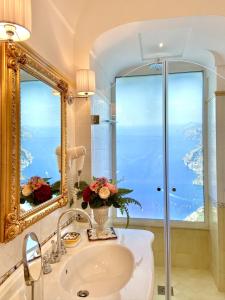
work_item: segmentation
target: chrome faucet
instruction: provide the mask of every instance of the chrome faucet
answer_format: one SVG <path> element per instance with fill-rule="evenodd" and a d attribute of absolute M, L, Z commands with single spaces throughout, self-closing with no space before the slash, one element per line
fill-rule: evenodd
<path fill-rule="evenodd" d="M 78 213 L 84 214 L 87 218 L 88 219 L 90 228 L 93 228 L 92 222 L 90 217 L 86 212 L 81 209 L 77 208 L 71 208 L 66 211 L 62 213 L 59 217 L 57 224 L 57 238 L 56 245 L 55 245 L 53 240 L 52 242 L 53 247 L 50 260 L 51 263 L 55 263 L 60 261 L 62 255 L 66 253 L 65 252 L 64 245 L 62 245 L 61 236 L 61 225 L 60 227 L 61 220 L 66 214 L 80 212 Z"/>

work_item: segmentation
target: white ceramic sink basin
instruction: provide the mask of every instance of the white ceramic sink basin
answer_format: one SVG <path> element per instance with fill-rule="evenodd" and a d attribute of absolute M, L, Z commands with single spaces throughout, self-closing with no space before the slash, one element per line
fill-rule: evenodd
<path fill-rule="evenodd" d="M 87 290 L 89 293 L 89 297 L 102 297 L 116 292 L 123 288 L 130 279 L 134 269 L 134 259 L 133 255 L 128 248 L 118 244 L 98 245 L 97 244 L 83 249 L 71 257 L 66 264 L 61 272 L 60 281 L 64 289 L 75 296 L 79 290 Z"/>

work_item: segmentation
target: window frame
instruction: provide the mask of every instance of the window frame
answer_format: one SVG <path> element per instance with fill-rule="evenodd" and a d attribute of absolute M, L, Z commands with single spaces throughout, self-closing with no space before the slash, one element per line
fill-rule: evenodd
<path fill-rule="evenodd" d="M 202 125 L 203 157 L 203 178 L 204 186 L 203 190 L 204 200 L 204 222 L 179 221 L 171 220 L 170 222 L 171 228 L 181 228 L 196 229 L 200 229 L 204 230 L 209 228 L 209 211 L 208 188 L 208 172 L 207 151 L 208 147 L 207 130 L 208 126 L 207 109 L 207 104 L 206 104 L 208 84 L 207 85 L 206 74 L 204 68 L 198 66 L 197 71 L 195 65 L 195 68 L 186 70 L 181 72 L 169 72 L 174 74 L 177 73 L 186 73 L 201 72 L 203 81 L 202 90 L 202 103 L 203 107 L 202 112 Z M 160 220 L 156 219 L 136 218 L 130 218 L 130 225 L 137 228 L 150 227 L 152 226 L 157 227 L 164 227 L 164 219 Z M 139 74 L 138 75 L 124 76 L 116 76 L 111 88 L 111 107 L 112 119 L 116 121 L 116 83 L 117 78 L 126 77 L 133 77 L 144 76 Z M 115 181 L 116 179 L 116 168 L 117 170 L 116 161 L 116 122 L 112 125 L 112 176 Z M 126 217 L 117 217 L 117 209 L 112 207 L 112 211 L 111 215 L 113 224 L 117 226 L 126 226 Z"/>

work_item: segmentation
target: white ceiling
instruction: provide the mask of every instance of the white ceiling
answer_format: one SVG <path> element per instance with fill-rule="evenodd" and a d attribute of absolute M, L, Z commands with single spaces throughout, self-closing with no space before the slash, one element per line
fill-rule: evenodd
<path fill-rule="evenodd" d="M 191 33 L 190 27 L 185 28 L 176 28 L 172 30 L 168 29 L 151 30 L 143 29 L 143 31 L 138 34 L 140 46 L 141 56 L 142 61 L 148 61 L 155 58 L 159 57 L 181 57 L 184 53 L 186 41 L 187 36 Z M 159 44 L 163 42 L 164 46 L 160 49 Z"/>
<path fill-rule="evenodd" d="M 58 15 L 61 19 L 67 26 L 70 31 L 75 32 L 76 26 L 78 22 L 79 18 L 88 2 L 88 0 L 48 0 Z"/>
<path fill-rule="evenodd" d="M 156 58 L 172 57 L 181 60 L 191 61 L 206 67 L 211 67 L 215 65 L 215 57 L 212 53 L 216 55 L 217 65 L 225 64 L 225 17 L 210 16 L 204 17 L 187 17 L 165 20 L 157 20 L 132 23 L 120 26 L 101 35 L 96 41 L 92 49 L 92 55 L 100 66 L 104 69 L 110 78 L 112 79 L 123 70 L 133 66 L 137 66 L 149 63 Z M 159 48 L 159 42 L 164 42 L 164 48 Z"/>

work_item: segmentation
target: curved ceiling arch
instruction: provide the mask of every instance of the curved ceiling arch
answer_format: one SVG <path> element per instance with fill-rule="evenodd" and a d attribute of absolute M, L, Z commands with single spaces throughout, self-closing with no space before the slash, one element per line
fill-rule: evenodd
<path fill-rule="evenodd" d="M 115 0 L 113 1 L 97 0 L 88 1 L 87 4 L 77 20 L 75 31 L 75 58 L 77 67 L 84 68 L 89 66 L 89 53 L 95 40 L 103 33 L 116 27 L 117 26 L 133 22 L 137 22 L 149 20 L 159 20 L 189 16 L 225 16 L 225 4 L 224 0 L 197 0 L 199 1 L 193 0 L 186 1 L 170 0 L 167 1 L 163 0 Z"/>
<path fill-rule="evenodd" d="M 92 58 L 104 69 L 111 81 L 116 75 L 129 68 L 147 64 L 158 58 L 171 58 L 179 60 L 183 60 L 198 64 L 207 68 L 214 69 L 215 65 L 225 65 L 225 43 L 222 42 L 225 35 L 225 17 L 221 16 L 203 16 L 201 17 L 182 17 L 164 20 L 154 20 L 130 23 L 123 25 L 117 27 L 104 33 L 96 39 L 91 51 Z M 160 47 L 160 43 L 163 43 L 163 47 Z"/>

